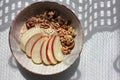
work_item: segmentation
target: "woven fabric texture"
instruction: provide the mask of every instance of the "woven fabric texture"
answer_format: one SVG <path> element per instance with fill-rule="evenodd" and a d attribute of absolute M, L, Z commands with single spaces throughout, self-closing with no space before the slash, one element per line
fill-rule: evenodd
<path fill-rule="evenodd" d="M 120 15 L 120 8 L 119 10 L 120 5 L 120 1 L 118 0 L 48 0 L 51 1 L 57 2 L 64 5 L 69 8 L 74 12 L 81 22 L 83 26 L 85 38 L 83 51 L 82 51 L 81 55 L 80 62 L 78 69 L 71 79 L 69 80 L 120 80 Z M 32 3 L 42 1 L 47 1 L 45 0 L 0 0 L 0 62 L 0 80 L 26 80 L 20 73 L 15 63 L 15 61 L 10 51 L 8 41 L 8 36 L 10 25 L 10 24 L 14 18 L 17 13 L 26 6 L 27 6 Z"/>

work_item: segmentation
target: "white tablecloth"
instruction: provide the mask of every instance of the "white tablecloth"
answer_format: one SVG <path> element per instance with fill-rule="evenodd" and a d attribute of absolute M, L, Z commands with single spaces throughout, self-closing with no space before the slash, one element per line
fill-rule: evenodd
<path fill-rule="evenodd" d="M 61 4 L 63 4 L 65 5 L 73 11 L 78 17 L 81 21 L 81 22 L 84 27 L 83 27 L 85 35 L 85 39 L 83 51 L 82 50 L 80 62 L 78 69 L 75 74 L 70 80 L 120 80 L 120 17 L 119 19 L 120 9 L 119 11 L 120 4 L 119 6 L 120 1 L 118 0 L 71 0 L 52 0 L 50 1 L 55 1 Z M 0 62 L 0 80 L 26 80 L 20 73 L 16 65 L 9 48 L 8 39 L 9 27 L 11 22 L 14 18 L 14 17 L 19 11 L 20 10 L 29 4 L 40 1 L 41 0 L 24 0 L 26 1 L 21 0 L 17 1 L 18 0 L 0 0 Z"/>

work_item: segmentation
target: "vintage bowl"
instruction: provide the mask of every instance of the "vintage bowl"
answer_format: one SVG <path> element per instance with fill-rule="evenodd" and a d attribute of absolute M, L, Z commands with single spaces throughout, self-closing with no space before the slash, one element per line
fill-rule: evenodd
<path fill-rule="evenodd" d="M 73 12 L 69 9 L 63 5 L 55 2 L 50 2 L 46 1 L 44 2 L 40 2 L 34 3 L 28 6 L 22 10 L 20 12 L 15 18 L 12 22 L 10 27 L 9 36 L 9 45 L 14 58 L 15 58 L 17 65 L 22 75 L 28 80 L 66 80 L 70 79 L 70 78 L 75 72 L 76 71 L 79 64 L 80 59 L 80 55 L 83 47 L 83 41 L 84 39 L 82 27 L 80 22 Z M 74 28 L 77 35 L 75 38 L 75 46 L 71 53 L 72 54 L 67 55 L 64 60 L 60 63 L 56 65 L 52 66 L 46 66 L 42 64 L 38 65 L 33 63 L 20 49 L 20 44 L 19 37 L 19 33 L 22 26 L 27 19 L 31 17 L 41 13 L 43 11 L 47 9 L 53 9 L 57 10 L 62 17 L 71 21 L 71 24 Z"/>

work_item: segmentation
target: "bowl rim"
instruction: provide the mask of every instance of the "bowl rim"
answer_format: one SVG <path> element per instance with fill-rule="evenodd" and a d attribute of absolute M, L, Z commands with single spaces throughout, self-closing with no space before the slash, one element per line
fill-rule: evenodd
<path fill-rule="evenodd" d="M 38 2 L 32 3 L 20 10 L 21 11 L 17 14 L 16 15 L 14 19 L 12 21 L 10 25 L 9 34 L 8 32 L 8 37 L 9 47 L 12 54 L 15 59 L 15 61 L 19 64 L 20 64 L 21 67 L 30 72 L 34 74 L 41 75 L 49 75 L 47 76 L 51 75 L 58 74 L 65 71 L 66 70 L 73 65 L 74 64 L 72 64 L 64 70 L 62 70 L 58 72 L 50 74 L 43 74 L 37 73 L 28 69 L 21 64 L 17 59 L 15 56 L 11 47 L 10 38 L 11 31 L 13 27 L 13 25 L 16 19 L 20 14 L 21 13 L 27 8 L 33 5 L 41 3 L 53 3 L 57 5 L 61 6 L 65 8 L 69 11 L 71 12 L 71 13 L 76 19 L 80 25 L 81 27 L 80 28 L 82 35 L 81 33 L 82 37 L 82 42 L 81 49 L 79 51 L 79 55 L 78 56 L 73 63 L 76 62 L 77 59 L 80 58 L 80 55 L 83 49 L 84 41 L 84 34 L 83 27 L 80 21 L 76 15 L 74 14 L 72 10 L 71 10 L 66 6 L 57 2 L 51 1 L 42 1 Z"/>

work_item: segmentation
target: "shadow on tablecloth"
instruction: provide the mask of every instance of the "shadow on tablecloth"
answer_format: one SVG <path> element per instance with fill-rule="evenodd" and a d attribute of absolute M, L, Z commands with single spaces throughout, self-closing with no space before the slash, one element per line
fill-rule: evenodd
<path fill-rule="evenodd" d="M 73 76 L 75 76 L 70 79 L 71 80 L 80 80 L 81 74 L 80 70 L 78 68 L 76 72 Z"/>
<path fill-rule="evenodd" d="M 120 73 L 120 54 L 116 59 L 113 64 L 113 66 L 116 72 Z"/>
<path fill-rule="evenodd" d="M 11 68 L 16 69 L 18 69 L 15 61 L 12 55 L 11 55 L 9 59 L 8 64 L 9 64 Z"/>
<path fill-rule="evenodd" d="M 80 80 L 81 74 L 80 70 L 78 68 L 76 72 L 73 76 L 75 76 L 68 80 Z"/>

